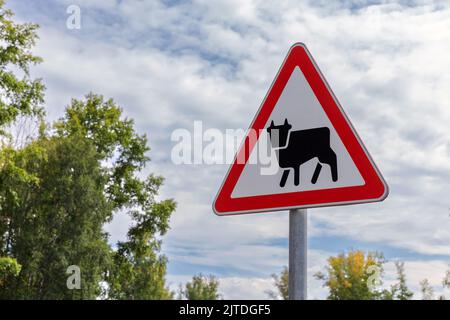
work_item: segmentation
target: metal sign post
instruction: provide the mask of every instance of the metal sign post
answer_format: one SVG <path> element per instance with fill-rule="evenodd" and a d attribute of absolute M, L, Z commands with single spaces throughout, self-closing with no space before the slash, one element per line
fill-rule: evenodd
<path fill-rule="evenodd" d="M 291 209 L 289 212 L 289 286 L 288 290 L 289 294 L 289 300 L 307 300 L 307 209 Z"/>

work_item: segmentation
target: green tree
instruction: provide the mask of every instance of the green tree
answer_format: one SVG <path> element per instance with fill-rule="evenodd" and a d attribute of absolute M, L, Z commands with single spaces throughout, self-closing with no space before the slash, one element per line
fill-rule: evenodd
<path fill-rule="evenodd" d="M 0 290 L 5 285 L 7 281 L 13 277 L 15 277 L 19 274 L 21 269 L 21 265 L 17 263 L 17 260 L 9 257 L 0 257 Z"/>
<path fill-rule="evenodd" d="M 407 286 L 406 281 L 406 277 L 404 267 L 404 263 L 402 262 L 395 262 L 396 269 L 397 273 L 397 279 L 398 283 L 391 287 L 392 298 L 398 300 L 411 300 L 414 294 Z"/>
<path fill-rule="evenodd" d="M 158 203 L 155 199 L 157 192 L 163 181 L 161 177 L 150 176 L 147 181 L 147 199 L 145 204 L 138 210 L 130 212 L 133 218 L 134 226 L 129 229 L 127 241 L 118 243 L 118 250 L 113 253 L 113 264 L 110 271 L 110 275 L 107 279 L 110 287 L 109 293 L 109 297 L 115 299 L 172 299 L 172 294 L 165 284 L 166 265 L 167 261 L 166 257 L 159 254 L 161 247 L 161 241 L 159 237 L 167 232 L 169 227 L 168 222 L 171 214 L 175 208 L 175 203 L 171 200 L 165 200 Z"/>
<path fill-rule="evenodd" d="M 422 294 L 422 300 L 433 300 L 434 298 L 434 290 L 432 286 L 430 284 L 428 280 L 429 279 L 425 279 L 420 282 L 420 290 Z"/>
<path fill-rule="evenodd" d="M 16 258 L 23 268 L 16 280 L 1 291 L 2 296 L 12 298 L 60 299 L 78 298 L 93 299 L 102 294 L 100 281 L 108 282 L 109 291 L 102 295 L 113 299 L 163 299 L 172 297 L 165 285 L 166 258 L 160 254 L 161 236 L 168 231 L 170 214 L 176 209 L 174 200 L 156 200 L 163 178 L 151 175 L 141 180 L 138 175 L 149 159 L 145 154 L 148 150 L 146 137 L 135 133 L 133 121 L 121 117 L 122 111 L 112 100 L 104 101 L 103 97 L 89 93 L 84 100 L 73 100 L 66 110 L 66 115 L 55 124 L 57 130 L 51 134 L 42 129 L 39 138 L 21 149 L 6 148 L 2 149 L 3 165 L 0 171 L 0 216 L 5 223 L 1 255 L 8 255 Z M 112 219 L 114 214 L 129 214 L 133 220 L 133 226 L 128 233 L 128 241 L 118 244 L 118 250 L 109 248 L 107 235 L 102 231 L 103 226 Z M 67 290 L 65 269 L 70 265 L 78 265 L 83 273 L 81 290 Z"/>
<path fill-rule="evenodd" d="M 121 118 L 122 110 L 111 99 L 105 100 L 100 95 L 88 94 L 84 100 L 73 100 L 71 105 L 67 108 L 65 116 L 56 125 L 58 135 L 63 136 L 81 135 L 90 141 L 94 145 L 102 163 L 109 163 L 103 169 L 105 180 L 105 195 L 113 211 L 129 214 L 133 220 L 133 227 L 129 229 L 127 241 L 118 243 L 118 250 L 113 252 L 112 257 L 113 264 L 108 273 L 107 281 L 109 285 L 108 297 L 115 299 L 167 299 L 171 297 L 169 290 L 165 287 L 166 258 L 159 254 L 161 246 L 160 236 L 164 235 L 169 229 L 169 219 L 176 206 L 174 201 L 170 199 L 160 201 L 156 199 L 159 189 L 163 182 L 163 177 L 151 175 L 142 180 L 138 174 L 149 160 L 146 154 L 149 150 L 146 136 L 137 134 L 134 130 L 134 124 L 131 119 Z"/>
<path fill-rule="evenodd" d="M 4 8 L 4 0 L 0 0 L 0 108 L 0 130 L 4 134 L 4 126 L 13 123 L 19 115 L 43 115 L 43 107 L 42 109 L 44 86 L 40 79 L 33 79 L 30 75 L 29 69 L 31 65 L 41 62 L 41 58 L 33 55 L 31 51 L 38 37 L 36 31 L 38 27 L 36 24 L 26 23 L 16 23 L 12 20 L 13 12 Z"/>
<path fill-rule="evenodd" d="M 42 59 L 32 54 L 32 49 L 38 36 L 35 30 L 39 27 L 35 24 L 27 23 L 15 23 L 12 19 L 14 13 L 10 10 L 5 9 L 5 2 L 0 0 L 0 144 L 2 149 L 0 149 L 0 171 L 8 164 L 12 151 L 3 149 L 12 136 L 6 132 L 6 127 L 11 125 L 16 121 L 19 116 L 36 116 L 41 117 L 43 114 L 43 109 L 41 105 L 43 103 L 44 87 L 40 79 L 33 79 L 30 75 L 30 66 L 41 62 Z M 5 255 L 8 250 L 8 240 L 11 236 L 11 230 L 8 230 L 10 225 L 9 217 L 0 211 L 0 256 Z M 27 174 L 19 169 L 10 167 L 14 179 L 28 179 Z M 3 189 L 0 193 L 8 192 Z M 0 194 L 0 201 L 4 200 Z"/>
<path fill-rule="evenodd" d="M 280 275 L 274 274 L 272 274 L 272 278 L 274 282 L 277 292 L 269 291 L 268 294 L 272 299 L 277 299 L 280 297 L 284 300 L 288 300 L 289 296 L 288 297 L 289 281 L 289 272 L 288 267 L 285 266 L 280 273 Z"/>
<path fill-rule="evenodd" d="M 450 270 L 447 270 L 444 277 L 442 281 L 442 285 L 444 289 L 449 288 L 450 288 Z M 443 294 L 439 296 L 440 301 L 441 300 L 446 300 L 446 296 Z"/>
<path fill-rule="evenodd" d="M 17 262 L 21 269 L 11 269 L 13 264 L 8 264 L 8 272 L 13 276 L 1 281 L 0 298 L 23 299 L 92 299 L 100 296 L 115 299 L 168 299 L 172 296 L 165 284 L 166 258 L 160 253 L 161 237 L 169 228 L 169 217 L 175 209 L 175 202 L 171 199 L 159 201 L 157 197 L 164 178 L 153 175 L 145 175 L 142 171 L 149 160 L 146 136 L 137 134 L 132 120 L 123 117 L 121 108 L 110 99 L 106 100 L 100 95 L 90 94 L 79 100 L 74 99 L 66 109 L 64 116 L 51 127 L 44 125 L 42 104 L 44 87 L 39 79 L 31 79 L 29 67 L 42 60 L 31 53 L 37 37 L 35 24 L 18 24 L 11 21 L 12 12 L 4 9 L 4 1 L 0 0 L 0 131 L 2 141 L 11 136 L 4 130 L 20 117 L 31 118 L 39 127 L 39 134 L 20 146 L 3 142 L 0 151 L 0 256 Z M 118 244 L 116 249 L 111 248 L 103 228 L 116 214 L 129 214 L 133 221 L 126 241 Z M 71 265 L 79 266 L 82 274 L 80 290 L 68 290 L 66 269 Z"/>
<path fill-rule="evenodd" d="M 358 250 L 350 250 L 347 254 L 343 253 L 329 258 L 326 273 L 319 272 L 315 274 L 316 279 L 324 281 L 324 285 L 329 289 L 328 299 L 333 300 L 364 300 L 389 299 L 391 296 L 390 292 L 379 289 L 382 283 L 381 279 L 383 272 L 383 265 L 385 261 L 382 255 L 378 253 L 370 253 L 366 254 L 362 251 Z"/>
<path fill-rule="evenodd" d="M 442 284 L 444 288 L 450 288 L 450 270 L 447 270 L 445 275 L 442 281 Z"/>
<path fill-rule="evenodd" d="M 12 159 L 0 172 L 1 190 L 3 194 L 1 206 L 2 215 L 7 216 L 8 228 L 5 253 L 16 258 L 22 266 L 20 274 L 0 292 L 0 297 L 5 298 L 47 299 L 94 298 L 100 294 L 100 282 L 108 261 L 109 249 L 106 236 L 102 230 L 103 225 L 111 215 L 110 207 L 103 193 L 105 180 L 94 146 L 83 137 L 52 137 L 41 139 L 16 152 L 11 152 Z M 69 291 L 66 286 L 66 270 L 69 265 L 78 265 L 83 272 L 82 283 L 82 290 Z M 27 180 L 20 177 L 14 177 L 14 171 L 26 172 Z"/>
<path fill-rule="evenodd" d="M 221 294 L 218 293 L 219 282 L 216 277 L 212 275 L 206 276 L 200 274 L 194 276 L 191 282 L 187 282 L 184 289 L 180 287 L 180 291 L 179 293 L 180 297 L 189 300 L 218 300 L 222 298 Z"/>

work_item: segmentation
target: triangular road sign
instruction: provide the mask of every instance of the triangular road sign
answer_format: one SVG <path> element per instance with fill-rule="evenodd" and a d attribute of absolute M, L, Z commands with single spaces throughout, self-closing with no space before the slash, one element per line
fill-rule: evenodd
<path fill-rule="evenodd" d="M 269 211 L 382 201 L 388 196 L 388 187 L 386 183 L 304 44 L 298 43 L 291 48 L 251 125 L 246 137 L 238 152 L 214 201 L 213 209 L 216 214 L 221 215 Z M 260 158 L 264 151 L 269 154 L 264 163 Z"/>

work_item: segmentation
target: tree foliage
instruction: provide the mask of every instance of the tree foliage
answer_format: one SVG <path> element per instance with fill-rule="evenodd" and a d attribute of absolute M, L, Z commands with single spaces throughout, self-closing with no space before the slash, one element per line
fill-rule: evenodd
<path fill-rule="evenodd" d="M 406 282 L 406 278 L 404 266 L 403 262 L 396 261 L 395 263 L 397 274 L 397 283 L 391 287 L 391 291 L 392 299 L 399 300 L 411 300 L 414 294 L 408 287 Z"/>
<path fill-rule="evenodd" d="M 289 286 L 289 270 L 285 265 L 279 275 L 276 274 L 272 274 L 272 278 L 274 282 L 274 284 L 277 290 L 276 292 L 270 291 L 268 293 L 269 297 L 273 299 L 277 299 L 280 298 L 283 300 L 288 300 L 289 298 L 288 292 Z"/>
<path fill-rule="evenodd" d="M 423 279 L 420 283 L 420 289 L 422 296 L 422 300 L 433 300 L 434 298 L 434 290 L 432 286 L 430 284 L 428 280 L 429 279 Z"/>
<path fill-rule="evenodd" d="M 17 260 L 10 257 L 0 257 L 0 291 L 9 278 L 10 279 L 17 276 L 20 272 L 21 270 L 21 266 L 17 261 Z"/>
<path fill-rule="evenodd" d="M 0 254 L 14 257 L 24 266 L 19 276 L 2 290 L 2 296 L 12 298 L 60 299 L 78 298 L 93 299 L 102 294 L 112 299 L 160 299 L 171 298 L 165 286 L 166 258 L 159 254 L 161 243 L 159 237 L 167 232 L 170 215 L 176 207 L 173 200 L 158 201 L 156 197 L 163 181 L 161 177 L 150 175 L 143 179 L 137 175 L 149 159 L 145 154 L 148 150 L 146 137 L 135 132 L 133 121 L 122 117 L 122 110 L 111 100 L 105 101 L 101 95 L 88 94 L 84 100 L 73 100 L 66 110 L 65 116 L 55 123 L 55 131 L 42 130 L 39 138 L 21 149 L 6 148 L 2 150 L 3 165 L 0 171 L 0 217 L 4 223 L 1 232 L 5 240 L 2 244 Z M 128 241 L 118 244 L 115 251 L 108 245 L 108 236 L 103 231 L 103 226 L 116 214 L 129 214 L 134 222 L 128 233 Z M 70 265 L 78 265 L 83 273 L 81 290 L 75 291 L 66 289 L 66 268 Z M 101 281 L 108 283 L 109 292 L 102 292 Z"/>
<path fill-rule="evenodd" d="M 31 78 L 29 70 L 30 66 L 41 62 L 41 58 L 34 55 L 31 51 L 38 37 L 36 31 L 38 27 L 36 24 L 26 23 L 16 23 L 12 20 L 13 12 L 4 8 L 4 1 L 0 0 L 0 108 L 0 129 L 3 133 L 4 126 L 12 123 L 20 115 L 43 115 L 43 107 L 42 109 L 44 86 L 41 80 Z"/>
<path fill-rule="evenodd" d="M 110 207 L 103 194 L 104 179 L 98 157 L 92 144 L 80 137 L 56 137 L 43 137 L 17 152 L 10 151 L 12 156 L 0 172 L 2 198 L 0 215 L 7 221 L 6 242 L 2 253 L 15 257 L 23 267 L 20 274 L 2 290 L 3 298 L 63 299 L 80 297 L 87 298 L 95 298 L 100 292 L 99 284 L 105 264 L 108 260 L 109 249 L 106 236 L 102 230 L 103 224 L 111 215 Z M 66 288 L 66 268 L 74 264 L 83 269 L 82 290 L 73 293 Z M 24 176 L 14 175 L 15 171 L 24 173 Z"/>
<path fill-rule="evenodd" d="M 218 300 L 223 297 L 218 293 L 219 281 L 212 275 L 206 276 L 199 274 L 193 277 L 191 281 L 186 283 L 184 289 L 182 287 L 180 290 L 180 297 L 189 300 Z"/>
<path fill-rule="evenodd" d="M 106 100 L 100 95 L 89 94 L 83 99 L 73 99 L 62 118 L 49 128 L 43 121 L 43 86 L 40 79 L 31 79 L 30 66 L 42 60 L 30 52 L 37 38 L 37 24 L 18 24 L 12 21 L 12 12 L 4 8 L 4 1 L 0 0 L 0 133 L 4 142 L 7 133 L 2 128 L 13 124 L 19 116 L 31 118 L 39 127 L 39 135 L 20 147 L 3 143 L 0 150 L 0 234 L 1 280 L 0 298 L 21 299 L 93 299 L 101 296 L 116 299 L 162 299 L 172 297 L 165 285 L 166 258 L 160 254 L 161 238 L 169 228 L 169 217 L 175 209 L 175 201 L 156 199 L 164 178 L 154 175 L 143 175 L 142 170 L 149 161 L 146 135 L 137 134 L 132 119 L 123 117 L 122 110 L 112 99 Z M 127 240 L 111 248 L 103 228 L 116 214 L 127 214 L 133 219 Z M 66 285 L 66 269 L 72 265 L 78 265 L 82 273 L 80 290 L 69 290 Z"/>
<path fill-rule="evenodd" d="M 328 299 L 333 300 L 367 300 L 382 299 L 388 297 L 389 293 L 380 289 L 383 270 L 384 259 L 382 255 L 378 253 L 365 253 L 359 250 L 352 250 L 347 253 L 343 253 L 329 258 L 325 274 L 320 272 L 315 274 L 316 278 L 324 281 L 324 285 L 329 289 Z"/>
<path fill-rule="evenodd" d="M 442 281 L 442 284 L 444 288 L 450 288 L 450 270 L 447 270 L 444 277 Z"/>

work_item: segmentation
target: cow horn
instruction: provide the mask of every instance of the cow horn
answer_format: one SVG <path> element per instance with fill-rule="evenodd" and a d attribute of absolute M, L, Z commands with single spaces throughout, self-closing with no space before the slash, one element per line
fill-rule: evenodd
<path fill-rule="evenodd" d="M 271 124 L 271 125 L 269 126 L 274 127 L 274 121 L 272 119 Z"/>
<path fill-rule="evenodd" d="M 286 117 L 285 120 L 284 125 L 287 125 L 288 123 L 288 121 Z"/>

